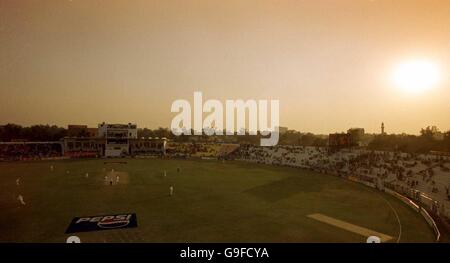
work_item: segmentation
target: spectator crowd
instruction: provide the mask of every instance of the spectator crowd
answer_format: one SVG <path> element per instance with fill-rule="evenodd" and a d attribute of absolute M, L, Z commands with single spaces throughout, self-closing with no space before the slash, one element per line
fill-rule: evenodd
<path fill-rule="evenodd" d="M 326 147 L 290 146 L 261 147 L 252 145 L 242 145 L 234 155 L 236 159 L 265 164 L 298 167 L 313 170 L 320 173 L 331 174 L 365 183 L 382 190 L 387 188 L 408 196 L 428 206 L 433 212 L 450 215 L 450 156 L 427 154 L 414 154 L 398 152 L 375 151 L 356 148 L 350 148 L 333 151 Z"/>

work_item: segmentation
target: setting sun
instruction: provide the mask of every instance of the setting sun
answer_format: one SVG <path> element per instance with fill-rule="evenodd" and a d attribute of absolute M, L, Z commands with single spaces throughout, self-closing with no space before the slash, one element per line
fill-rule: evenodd
<path fill-rule="evenodd" d="M 424 91 L 429 89 L 433 87 L 438 83 L 439 79 L 439 71 L 437 66 L 433 63 L 429 61 L 423 60 L 412 60 L 398 65 L 394 72 L 393 76 L 394 82 L 398 87 L 405 91 L 416 93 Z"/>

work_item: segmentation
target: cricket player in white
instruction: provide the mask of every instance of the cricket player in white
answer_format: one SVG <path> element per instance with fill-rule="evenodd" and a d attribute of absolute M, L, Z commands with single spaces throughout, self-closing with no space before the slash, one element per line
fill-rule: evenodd
<path fill-rule="evenodd" d="M 120 183 L 119 182 L 119 175 L 117 175 L 116 178 L 116 184 Z"/>
<path fill-rule="evenodd" d="M 17 178 L 16 181 L 16 185 L 19 186 L 20 184 L 20 178 Z"/>
<path fill-rule="evenodd" d="M 174 191 L 174 187 L 172 186 L 170 186 L 169 189 L 169 195 L 172 196 Z"/>
<path fill-rule="evenodd" d="M 164 175 L 162 176 L 166 177 L 166 170 L 164 170 Z"/>
<path fill-rule="evenodd" d="M 26 205 L 26 203 L 25 203 L 22 195 L 19 195 L 17 199 L 18 199 L 18 200 L 22 205 Z"/>

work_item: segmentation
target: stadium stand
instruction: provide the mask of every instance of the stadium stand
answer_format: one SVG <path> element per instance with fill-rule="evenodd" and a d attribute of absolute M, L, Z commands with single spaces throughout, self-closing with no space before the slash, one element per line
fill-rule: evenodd
<path fill-rule="evenodd" d="M 414 154 L 398 152 L 372 151 L 357 147 L 335 150 L 325 147 L 282 145 L 270 147 L 263 147 L 252 145 L 227 144 L 215 143 L 181 143 L 172 141 L 168 142 L 164 139 L 134 139 L 130 141 L 130 156 L 165 156 L 165 158 L 177 158 L 232 159 L 265 164 L 295 167 L 312 170 L 321 173 L 334 175 L 363 183 L 386 192 L 394 192 L 412 200 L 425 207 L 432 215 L 440 216 L 450 222 L 450 155 L 437 153 L 423 154 Z M 39 159 L 68 157 L 73 158 L 89 157 L 90 158 L 103 156 L 105 141 L 101 138 L 65 138 L 59 142 L 0 142 L 0 161 L 35 160 Z"/>
<path fill-rule="evenodd" d="M 0 160 L 4 161 L 25 160 L 33 160 L 40 159 L 62 157 L 62 146 L 60 142 L 0 142 Z"/>
<path fill-rule="evenodd" d="M 350 148 L 331 153 L 326 147 L 281 146 L 269 147 L 262 147 L 251 145 L 244 145 L 239 148 L 238 153 L 234 154 L 235 159 L 266 164 L 299 167 L 323 173 L 335 175 L 368 183 L 381 190 L 388 188 L 415 200 L 427 206 L 427 208 L 435 214 L 450 217 L 450 197 L 449 193 L 450 179 L 450 158 L 446 156 L 423 154 L 418 155 L 395 152 L 369 151 L 364 149 Z"/>

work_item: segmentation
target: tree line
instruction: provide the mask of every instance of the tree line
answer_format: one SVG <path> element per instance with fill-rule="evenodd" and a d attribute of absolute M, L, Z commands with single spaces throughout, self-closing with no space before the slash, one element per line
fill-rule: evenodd
<path fill-rule="evenodd" d="M 413 153 L 427 153 L 431 151 L 450 152 L 450 131 L 442 133 L 439 132 L 436 127 L 432 127 L 428 126 L 428 127 L 421 129 L 419 136 L 403 134 L 399 135 L 394 134 L 386 135 L 377 135 L 372 139 L 368 145 L 369 149 L 377 150 L 398 151 Z"/>
<path fill-rule="evenodd" d="M 34 125 L 27 127 L 22 127 L 21 125 L 13 124 L 9 123 L 0 127 L 0 141 L 8 142 L 11 141 L 57 141 L 66 136 L 67 134 L 67 129 L 53 125 Z"/>
<path fill-rule="evenodd" d="M 431 151 L 435 151 L 450 152 L 450 131 L 442 133 L 435 126 L 430 126 L 420 130 L 420 135 L 394 134 L 367 134 L 363 136 L 368 149 L 379 150 L 398 151 L 416 153 L 427 153 Z M 28 127 L 24 127 L 20 125 L 10 123 L 0 127 L 0 141 L 6 142 L 13 141 L 57 141 L 67 136 L 68 132 L 66 128 L 55 126 L 57 125 L 33 125 Z M 173 135 L 168 128 L 160 127 L 156 129 L 142 128 L 138 129 L 138 138 L 158 137 L 162 138 L 164 137 L 179 142 L 216 142 L 243 143 L 259 145 L 261 135 L 223 136 L 188 136 L 184 135 L 178 136 Z M 303 133 L 293 130 L 290 130 L 280 135 L 279 144 L 284 145 L 313 146 L 326 146 L 328 142 L 328 136 L 309 133 Z M 82 129 L 78 137 L 86 137 L 87 135 Z"/>

